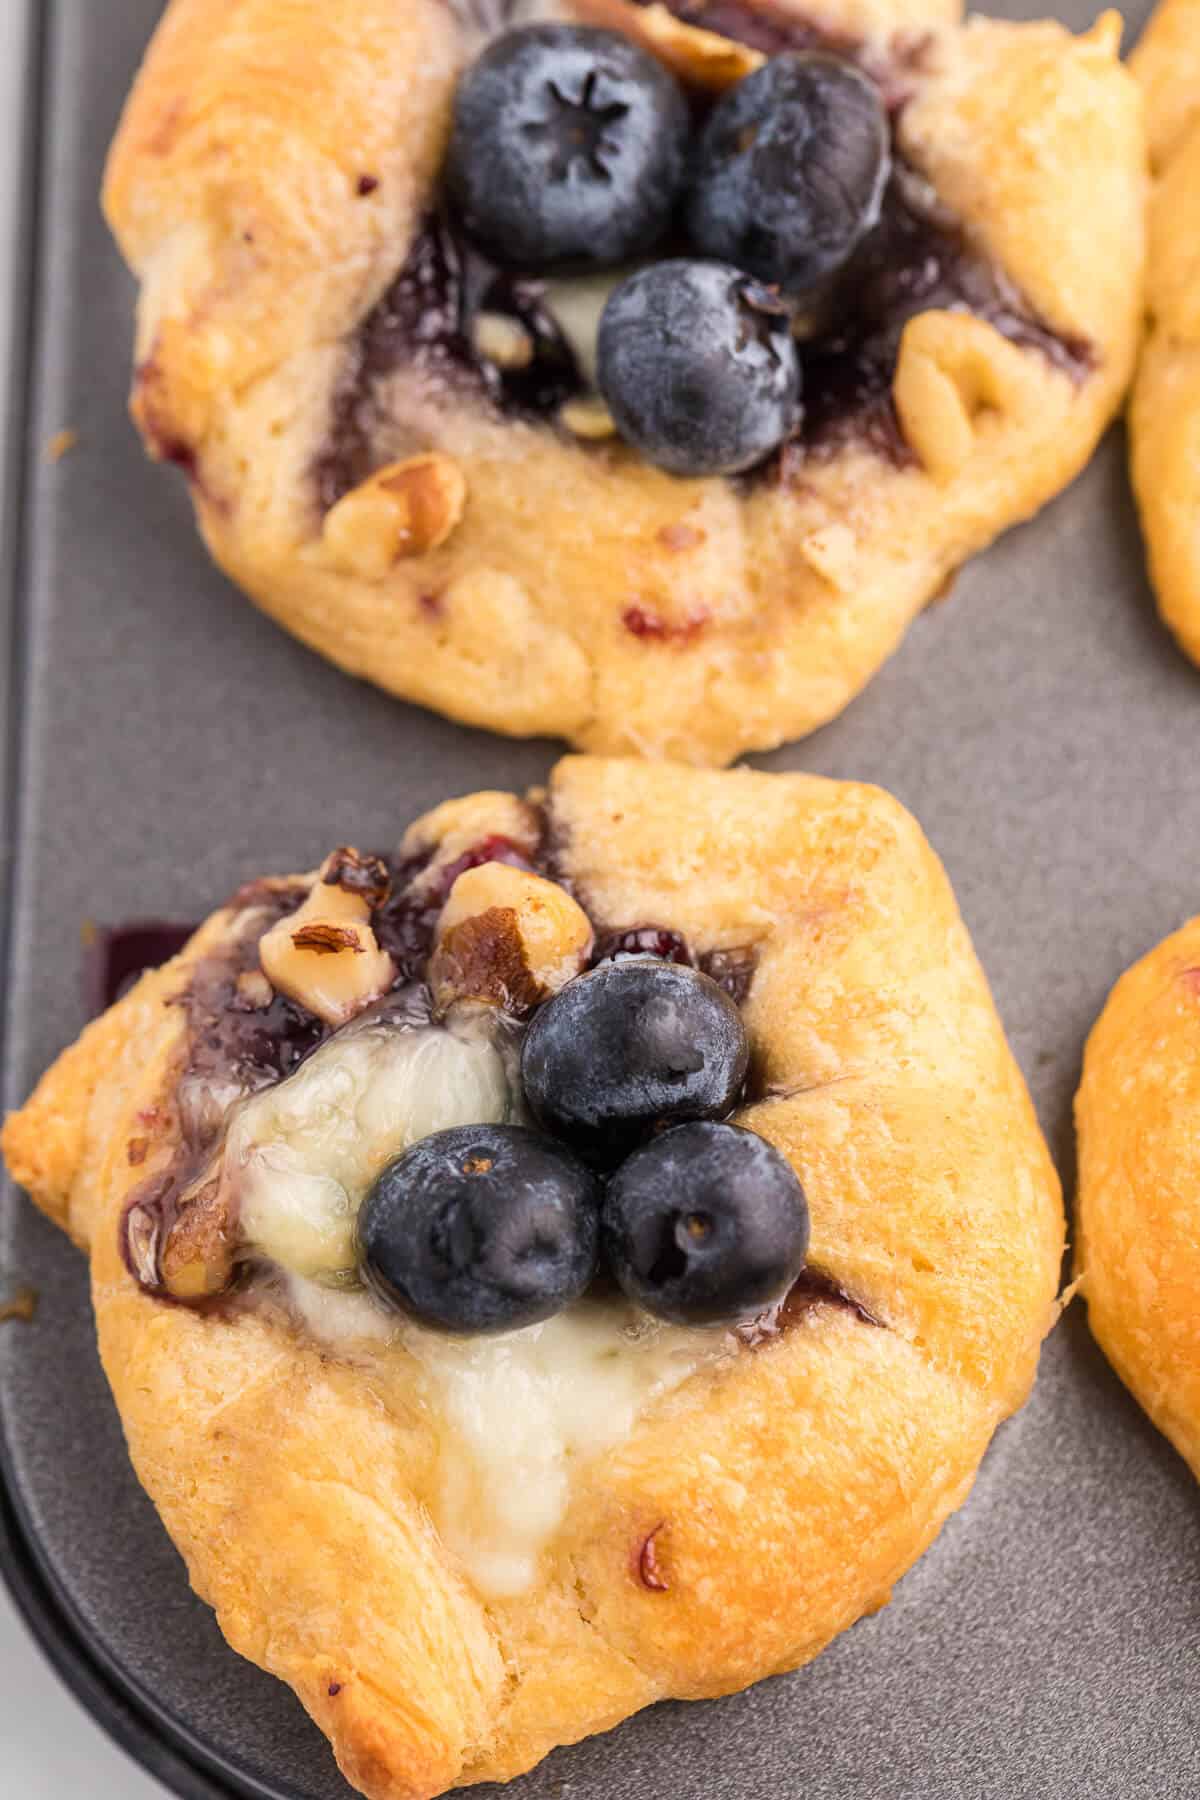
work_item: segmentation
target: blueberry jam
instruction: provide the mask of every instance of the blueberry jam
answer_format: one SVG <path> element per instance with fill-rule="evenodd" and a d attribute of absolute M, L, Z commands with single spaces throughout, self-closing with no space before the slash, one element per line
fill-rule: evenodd
<path fill-rule="evenodd" d="M 183 948 L 195 930 L 195 926 L 157 920 L 130 922 L 110 928 L 96 928 L 89 931 L 86 944 L 83 977 L 85 1007 L 89 1018 L 97 1017 L 129 991 L 142 974 L 167 962 Z"/>
<path fill-rule="evenodd" d="M 644 926 L 602 934 L 597 939 L 592 958 L 593 966 L 625 956 L 651 956 L 673 963 L 688 965 L 692 964 L 692 956 L 685 938 L 676 931 L 653 926 Z"/>
<path fill-rule="evenodd" d="M 452 1333 L 512 1328 L 560 1309 L 596 1282 L 602 1183 L 562 1114 L 563 1093 L 526 1079 L 526 1103 L 536 1115 L 535 1088 L 552 1118 L 541 1129 L 481 1124 L 421 1137 L 384 1171 L 391 1183 L 374 1238 L 357 1240 L 364 1281 L 376 1297 L 403 1288 L 403 1310 Z M 237 1304 L 250 1284 L 236 1218 L 243 1201 L 220 1179 L 219 1155 L 235 1102 L 262 1093 L 296 1072 L 333 1034 L 331 1027 L 266 982 L 260 940 L 308 899 L 308 882 L 251 883 L 232 898 L 239 929 L 193 966 L 174 1000 L 188 1025 L 171 1094 L 139 1115 L 126 1148 L 131 1170 L 144 1169 L 123 1214 L 121 1243 L 128 1267 L 144 1288 L 164 1300 L 208 1308 Z M 604 1059 L 618 1042 L 641 1043 L 650 1081 L 670 1061 L 670 1092 L 654 1105 L 659 1134 L 669 1117 L 720 1120 L 745 1099 L 747 1033 L 738 1009 L 751 989 L 758 953 L 747 943 L 697 954 L 679 930 L 651 922 L 596 931 L 590 969 L 535 1013 L 533 1033 L 510 1020 L 505 1035 L 525 1067 L 533 1036 L 595 985 L 638 989 L 637 1006 L 599 1020 L 579 1063 L 580 1093 L 601 1091 Z M 422 1031 L 437 1021 L 425 979 L 440 912 L 459 874 L 495 861 L 561 881 L 553 833 L 545 819 L 534 848 L 498 834 L 484 836 L 441 865 L 428 852 L 387 862 L 391 888 L 371 913 L 371 929 L 396 963 L 394 987 L 377 1009 L 399 1028 Z M 817 1304 L 833 1305 L 879 1323 L 819 1269 L 801 1268 L 804 1248 L 782 1212 L 772 1224 L 751 1179 L 717 1284 L 738 1292 L 736 1336 L 748 1349 L 766 1345 Z M 120 995 L 138 973 L 174 954 L 191 931 L 150 922 L 103 933 L 93 950 L 88 989 L 96 1003 Z M 458 1214 L 429 1213 L 420 1267 L 409 1269 L 417 1239 L 395 1240 L 393 1202 L 421 1211 L 420 1162 L 464 1131 L 471 1138 Z M 690 1286 L 678 1283 L 656 1308 L 663 1317 L 699 1317 L 714 1308 L 711 1252 Z M 227 1254 L 214 1282 L 201 1290 L 179 1283 L 191 1245 L 211 1248 L 214 1231 Z M 753 1134 L 712 1123 L 692 1131 L 699 1143 L 728 1138 L 777 1163 L 786 1184 L 796 1184 L 786 1165 Z M 492 1244 L 472 1210 L 491 1180 L 507 1208 Z M 379 899 L 377 865 L 346 852 L 344 888 L 355 893 L 355 872 L 369 870 Z M 677 1093 L 675 1048 L 686 1045 L 688 1094 Z M 524 1174 L 513 1189 L 500 1163 L 512 1152 Z M 426 1265 L 456 1271 L 454 1292 L 428 1275 Z M 624 1051 L 608 1073 L 618 1088 L 628 1075 Z M 722 1206 L 720 1170 L 711 1169 L 712 1204 Z M 582 1030 L 568 1030 L 559 1050 L 575 1053 Z M 165 1137 L 175 1146 L 168 1162 L 154 1153 Z M 774 1281 L 784 1298 L 759 1306 Z"/>
<path fill-rule="evenodd" d="M 437 919 L 455 881 L 468 870 L 492 861 L 528 870 L 536 867 L 514 841 L 498 834 L 483 839 L 439 870 L 437 882 L 425 884 L 415 897 L 410 890 L 413 880 L 429 864 L 427 855 L 396 864 L 391 895 L 375 915 L 373 923 L 379 945 L 394 958 L 401 983 L 421 982 L 432 950 Z"/>
<path fill-rule="evenodd" d="M 1055 368 L 1082 380 L 1093 366 L 1088 344 L 1056 334 L 999 268 L 972 248 L 962 225 L 940 205 L 930 187 L 898 154 L 895 123 L 918 78 L 927 38 L 893 38 L 884 60 L 851 37 L 785 13 L 768 0 L 666 0 L 670 11 L 688 24 L 737 40 L 767 55 L 819 52 L 851 62 L 877 86 L 891 121 L 892 176 L 884 194 L 879 219 L 836 282 L 811 335 L 799 342 L 804 412 L 783 444 L 744 479 L 798 477 L 805 460 L 857 445 L 901 467 L 914 462 L 890 395 L 903 327 L 917 313 L 932 309 L 963 310 L 985 320 L 1013 343 L 1043 355 Z M 358 329 L 332 407 L 328 435 L 313 469 L 319 503 L 327 509 L 369 475 L 389 454 L 402 453 L 408 421 L 398 414 L 394 376 L 403 371 L 419 376 L 413 404 L 437 403 L 438 395 L 473 401 L 503 417 L 547 424 L 588 387 L 574 352 L 546 302 L 545 283 L 489 261 L 438 201 L 417 232 L 404 267 Z M 474 324 L 481 313 L 498 314 L 520 327 L 533 352 L 523 366 L 502 368 L 476 349 Z M 698 119 L 712 100 L 693 92 L 689 98 Z M 658 254 L 677 255 L 683 247 L 669 234 Z M 423 440 L 415 417 L 411 429 L 413 448 Z"/>
<path fill-rule="evenodd" d="M 899 161 L 884 197 L 879 225 L 861 248 L 844 278 L 831 310 L 837 317 L 836 329 L 802 347 L 806 414 L 798 443 L 784 449 L 785 468 L 798 451 L 828 452 L 852 441 L 863 442 L 898 465 L 914 460 L 902 433 L 890 393 L 903 330 L 909 319 L 927 310 L 967 311 L 991 324 L 1002 335 L 1019 346 L 1038 350 L 1055 367 L 1081 379 L 1092 365 L 1087 344 L 1058 336 L 1038 320 L 1004 272 L 972 252 L 962 227 L 939 204 L 925 180 Z"/>
<path fill-rule="evenodd" d="M 228 951 L 205 958 L 196 968 L 182 1002 L 189 1016 L 189 1074 L 216 1082 L 232 1076 L 257 1084 L 286 1078 L 326 1034 L 321 1022 L 287 997 L 274 992 L 265 1008 L 257 1005 L 239 989 L 240 978 L 258 969 L 258 943 L 265 931 L 299 905 L 307 890 L 302 887 L 282 891 L 264 890 L 262 898 L 242 896 L 242 903 L 256 908 L 254 925 Z"/>
<path fill-rule="evenodd" d="M 675 930 L 651 924 L 598 934 L 592 958 L 592 966 L 627 956 L 650 956 L 672 963 L 697 967 L 740 1006 L 749 996 L 758 958 L 754 945 L 741 945 L 712 950 L 694 957 L 685 937 Z"/>
<path fill-rule="evenodd" d="M 431 390 L 470 395 L 510 416 L 534 419 L 551 417 L 584 387 L 574 356 L 560 328 L 543 303 L 540 284 L 500 271 L 459 233 L 445 215 L 431 211 L 418 231 L 403 269 L 359 327 L 346 375 L 335 394 L 329 435 L 314 468 L 320 502 L 327 509 L 367 477 L 377 464 L 374 440 L 387 418 L 386 380 L 402 367 L 417 371 Z M 482 312 L 512 318 L 531 339 L 534 354 L 526 368 L 502 370 L 477 354 L 471 336 L 472 321 Z"/>
<path fill-rule="evenodd" d="M 127 1263 L 143 1285 L 157 1289 L 157 1256 L 177 1214 L 182 1195 L 201 1172 L 214 1149 L 223 1123 L 221 1109 L 197 1097 L 234 1083 L 248 1087 L 268 1085 L 289 1075 L 326 1032 L 320 1021 L 282 995 L 272 993 L 266 1006 L 251 1005 L 238 984 L 258 968 L 258 942 L 267 929 L 299 906 L 308 890 L 302 885 L 281 888 L 261 882 L 240 890 L 233 903 L 251 910 L 252 924 L 224 949 L 198 961 L 176 1003 L 184 1009 L 188 1024 L 187 1052 L 178 1076 L 178 1144 L 170 1165 L 136 1188 L 126 1208 L 122 1244 Z M 104 935 L 119 955 L 109 962 L 109 981 L 136 951 L 148 959 L 134 974 L 168 958 L 179 948 L 178 931 L 147 934 L 145 928 L 124 928 Z M 144 1159 L 150 1139 L 134 1135 L 127 1149 L 133 1167 Z M 147 1134 L 163 1121 L 156 1115 L 145 1119 Z"/>

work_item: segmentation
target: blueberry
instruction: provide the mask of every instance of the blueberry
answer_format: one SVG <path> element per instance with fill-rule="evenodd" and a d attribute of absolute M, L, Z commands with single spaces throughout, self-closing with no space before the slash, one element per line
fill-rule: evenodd
<path fill-rule="evenodd" d="M 777 56 L 729 90 L 712 112 L 697 144 L 688 183 L 686 214 L 691 239 L 705 254 L 725 259 L 796 296 L 814 292 L 839 270 L 878 219 L 890 164 L 888 121 L 877 89 L 850 65 L 829 56 L 792 54 Z"/>
<path fill-rule="evenodd" d="M 811 1230 L 803 1187 L 785 1158 L 757 1134 L 729 1124 L 700 1122 L 675 1126 L 632 1154 L 610 1181 L 602 1214 L 602 1251 L 624 1293 L 652 1314 L 674 1323 L 698 1325 L 744 1320 L 786 1294 L 803 1269 Z"/>
<path fill-rule="evenodd" d="M 456 1334 L 499 1332 L 539 1323 L 577 1299 L 589 1285 L 596 1268 L 600 1188 L 595 1176 L 564 1147 L 518 1126 L 481 1125 L 451 1128 L 423 1138 L 386 1167 L 365 1199 L 357 1221 L 360 1261 L 365 1282 L 384 1301 L 429 1326 Z"/>
<path fill-rule="evenodd" d="M 764 459 L 800 422 L 800 369 L 787 314 L 772 295 L 737 269 L 716 263 L 668 259 L 637 272 L 614 289 L 601 316 L 598 340 L 598 383 L 621 435 L 650 461 L 677 475 L 692 476 L 739 473 Z"/>
<path fill-rule="evenodd" d="M 731 1110 L 744 1080 L 748 1061 L 747 1035 L 737 1006 L 713 981 L 693 968 L 657 961 L 631 959 L 606 963 L 572 981 L 536 1013 L 524 1040 L 521 1070 L 526 1099 L 539 1123 L 595 1161 L 612 1166 L 660 1122 L 721 1116 Z"/>
<path fill-rule="evenodd" d="M 446 187 L 466 232 L 501 262 L 528 270 L 611 266 L 651 248 L 665 231 L 684 176 L 689 125 L 688 109 L 679 85 L 659 62 L 617 32 L 549 22 L 513 30 L 495 40 L 459 80 L 445 171 Z"/>

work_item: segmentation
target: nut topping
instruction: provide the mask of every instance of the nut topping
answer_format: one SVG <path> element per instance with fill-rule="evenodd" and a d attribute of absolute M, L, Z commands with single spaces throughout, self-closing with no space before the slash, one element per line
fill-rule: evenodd
<path fill-rule="evenodd" d="M 422 555 L 443 545 L 460 520 L 466 501 L 466 481 L 459 466 L 441 453 L 432 452 L 386 466 L 343 497 L 324 518 L 323 545 L 331 560 L 343 570 L 369 581 L 381 581 L 400 559 Z"/>
<path fill-rule="evenodd" d="M 166 1292 L 180 1301 L 196 1301 L 223 1293 L 233 1277 L 236 1240 L 228 1190 L 212 1168 L 181 1194 L 175 1218 L 162 1242 L 159 1254 L 159 1283 Z"/>
<path fill-rule="evenodd" d="M 623 32 L 659 58 L 683 83 L 719 94 L 762 66 L 767 59 L 762 52 L 715 32 L 684 23 L 659 2 L 645 7 L 623 0 L 576 0 L 576 12 L 593 22 Z"/>
<path fill-rule="evenodd" d="M 484 1001 L 520 1014 L 557 992 L 585 966 L 593 944 L 592 928 L 584 912 L 562 887 L 535 874 L 503 863 L 491 862 L 463 872 L 454 883 L 438 923 L 435 947 L 428 971 L 436 1006 L 443 1010 L 460 1000 Z"/>
<path fill-rule="evenodd" d="M 503 370 L 519 370 L 529 367 L 533 360 L 535 348 L 532 336 L 519 321 L 505 314 L 483 311 L 478 314 L 473 324 L 473 342 L 478 354 Z"/>
<path fill-rule="evenodd" d="M 594 395 L 570 400 L 560 409 L 559 418 L 563 427 L 577 437 L 587 440 L 598 441 L 615 436 L 617 428 L 611 413 L 603 400 Z"/>
<path fill-rule="evenodd" d="M 263 1011 L 270 1005 L 273 997 L 271 985 L 260 969 L 244 970 L 236 979 L 234 1006 L 243 1011 Z"/>
<path fill-rule="evenodd" d="M 264 935 L 259 946 L 261 969 L 273 986 L 335 1028 L 388 991 L 396 974 L 391 958 L 380 949 L 370 923 L 373 897 L 387 893 L 387 876 L 382 864 L 343 848 L 327 859 L 305 903 Z"/>
<path fill-rule="evenodd" d="M 391 879 L 386 863 L 380 857 L 364 856 L 351 847 L 341 847 L 327 858 L 321 869 L 320 878 L 325 885 L 339 887 L 366 900 L 373 910 L 383 904 L 390 892 Z"/>
<path fill-rule="evenodd" d="M 420 893 L 441 889 L 444 870 L 474 847 L 490 839 L 507 839 L 520 853 L 531 857 L 536 853 L 541 834 L 541 822 L 533 807 L 509 792 L 486 791 L 444 802 L 413 824 L 405 834 L 399 851 L 403 859 L 432 852 L 427 867 L 416 877 L 412 887 Z"/>

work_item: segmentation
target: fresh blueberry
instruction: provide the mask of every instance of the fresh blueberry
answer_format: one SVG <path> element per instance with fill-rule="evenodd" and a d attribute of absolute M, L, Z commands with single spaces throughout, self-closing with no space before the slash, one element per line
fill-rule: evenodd
<path fill-rule="evenodd" d="M 757 1134 L 729 1124 L 701 1122 L 675 1126 L 632 1154 L 610 1181 L 602 1214 L 602 1250 L 614 1277 L 628 1296 L 649 1312 L 672 1323 L 697 1325 L 735 1322 L 752 1316 L 785 1294 L 803 1270 L 810 1234 L 809 1212 L 801 1183 L 784 1157 Z"/>
<path fill-rule="evenodd" d="M 637 272 L 614 289 L 601 316 L 598 340 L 598 383 L 621 435 L 651 462 L 677 475 L 694 476 L 738 473 L 765 459 L 800 423 L 800 367 L 786 312 L 772 295 L 739 270 L 717 263 L 667 259 Z"/>
<path fill-rule="evenodd" d="M 774 58 L 729 90 L 712 112 L 698 141 L 689 179 L 685 214 L 693 243 L 706 254 L 727 260 L 797 297 L 818 290 L 847 260 L 878 219 L 890 166 L 889 125 L 877 88 L 849 64 L 825 55 L 786 54 Z"/>
<path fill-rule="evenodd" d="M 467 233 L 502 263 L 532 271 L 562 266 L 607 267 L 650 249 L 666 229 L 684 176 L 689 125 L 688 108 L 678 83 L 657 60 L 617 32 L 549 22 L 513 30 L 495 40 L 459 80 L 445 173 L 448 192 Z"/>
<path fill-rule="evenodd" d="M 737 1006 L 713 981 L 693 968 L 654 960 L 628 959 L 605 963 L 569 983 L 534 1015 L 523 1045 L 521 1070 L 526 1100 L 539 1123 L 595 1161 L 612 1166 L 659 1123 L 725 1115 L 735 1103 L 749 1063 L 746 1032 Z"/>
<path fill-rule="evenodd" d="M 462 1334 L 509 1331 L 545 1320 L 582 1295 L 596 1270 L 600 1188 L 595 1176 L 564 1147 L 518 1126 L 480 1125 L 447 1129 L 420 1140 L 384 1169 L 363 1204 L 358 1221 L 359 1254 L 365 1281 L 382 1300 L 431 1327 Z"/>

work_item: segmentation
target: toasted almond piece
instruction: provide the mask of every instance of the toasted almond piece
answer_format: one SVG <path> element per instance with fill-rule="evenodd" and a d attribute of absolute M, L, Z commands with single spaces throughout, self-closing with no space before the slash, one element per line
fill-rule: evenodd
<path fill-rule="evenodd" d="M 591 924 L 577 902 L 558 884 L 510 865 L 493 862 L 465 871 L 454 883 L 439 920 L 428 980 L 437 1005 L 444 1010 L 460 1000 L 482 1000 L 521 1014 L 555 993 L 584 968 L 594 943 Z"/>
<path fill-rule="evenodd" d="M 606 405 L 599 397 L 587 396 L 568 401 L 560 409 L 559 418 L 564 427 L 576 436 L 588 440 L 599 441 L 616 435 L 616 424 Z"/>
<path fill-rule="evenodd" d="M 341 569 L 370 581 L 381 581 L 400 559 L 423 555 L 444 543 L 461 519 L 466 499 L 466 480 L 458 464 L 439 452 L 431 452 L 383 467 L 340 500 L 325 517 L 322 540 L 326 555 Z"/>
<path fill-rule="evenodd" d="M 344 1024 L 366 1005 L 386 993 L 396 975 L 392 959 L 380 949 L 370 924 L 373 907 L 386 897 L 388 882 L 385 866 L 350 849 L 340 849 L 327 859 L 304 904 L 265 933 L 259 944 L 260 968 L 274 987 L 334 1027 Z"/>
<path fill-rule="evenodd" d="M 766 54 L 717 33 L 691 25 L 675 17 L 664 5 L 656 3 L 646 7 L 631 4 L 629 0 L 574 0 L 574 10 L 582 17 L 617 30 L 634 39 L 671 69 L 683 82 L 717 94 L 724 91 L 766 63 Z"/>

